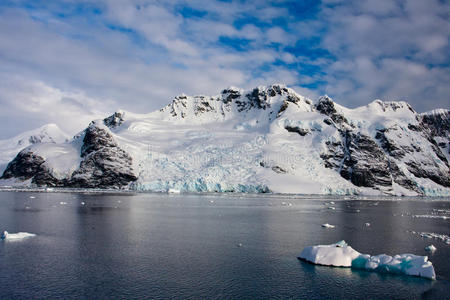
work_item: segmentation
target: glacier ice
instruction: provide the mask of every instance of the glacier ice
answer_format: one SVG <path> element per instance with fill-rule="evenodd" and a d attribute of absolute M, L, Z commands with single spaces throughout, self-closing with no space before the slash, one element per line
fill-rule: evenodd
<path fill-rule="evenodd" d="M 298 258 L 314 264 L 341 267 L 350 267 L 356 269 L 360 269 L 385 273 L 402 274 L 422 277 L 430 279 L 436 279 L 435 272 L 432 263 L 428 261 L 428 257 L 409 254 L 401 254 L 393 256 L 382 254 L 373 256 L 366 254 L 362 254 L 355 250 L 344 241 L 342 241 L 328 245 L 307 246 L 302 251 Z"/>
<path fill-rule="evenodd" d="M 327 96 L 315 102 L 282 85 L 272 85 L 245 91 L 229 87 L 216 96 L 178 96 L 168 105 L 160 110 L 147 114 L 118 111 L 106 119 L 93 121 L 90 126 L 68 142 L 63 139 L 51 138 L 55 142 L 34 144 L 27 148 L 28 155 L 17 161 L 23 164 L 30 160 L 37 170 L 21 176 L 22 168 L 9 168 L 7 175 L 19 179 L 21 185 L 66 186 L 66 181 L 77 187 L 106 188 L 119 188 L 160 192 L 176 189 L 185 192 L 224 192 L 355 195 L 413 195 L 450 196 L 450 181 L 444 175 L 448 174 L 448 128 L 441 123 L 450 119 L 448 109 L 418 115 L 406 102 L 384 102 L 377 100 L 366 106 L 350 109 L 337 104 Z M 0 159 L 0 171 L 18 150 L 29 144 L 13 149 L 11 156 L 5 154 L 9 146 L 23 139 L 0 141 L 0 151 L 6 160 Z M 19 185 L 6 177 L 0 180 L 0 185 Z M 53 126 L 48 137 L 62 136 Z M 89 136 L 102 137 L 103 143 L 92 142 Z M 96 152 L 86 151 L 95 145 Z M 23 182 L 29 176 L 33 176 L 29 182 Z M 108 169 L 107 173 L 97 162 Z M 357 164 L 350 168 L 348 163 Z M 120 168 L 118 162 L 127 169 Z M 46 161 L 39 165 L 40 159 Z"/>

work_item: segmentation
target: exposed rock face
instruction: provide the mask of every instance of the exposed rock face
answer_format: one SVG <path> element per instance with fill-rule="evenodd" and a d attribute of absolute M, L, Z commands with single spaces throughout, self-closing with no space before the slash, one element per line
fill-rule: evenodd
<path fill-rule="evenodd" d="M 9 163 L 6 169 L 3 174 L 2 178 L 7 179 L 14 177 L 26 180 L 31 178 L 38 172 L 42 171 L 42 164 L 46 161 L 42 157 L 35 155 L 31 152 L 28 151 L 28 149 L 24 149 Z"/>
<path fill-rule="evenodd" d="M 380 189 L 384 189 L 392 185 L 392 181 L 389 161 L 384 153 L 373 139 L 366 135 L 348 130 L 346 131 L 341 131 L 341 141 L 332 142 L 326 141 L 327 151 L 320 156 L 325 162 L 325 167 L 335 169 L 340 173 L 342 177 L 350 181 L 357 186 L 368 187 Z"/>
<path fill-rule="evenodd" d="M 327 97 L 322 97 L 316 106 L 317 110 L 332 118 L 323 120 L 327 124 L 333 126 L 340 132 L 340 141 L 325 141 L 326 151 L 320 155 L 324 161 L 325 167 L 334 169 L 339 172 L 341 176 L 358 186 L 371 187 L 388 191 L 394 182 L 407 189 L 421 194 L 422 192 L 414 181 L 410 179 L 406 173 L 410 173 L 419 178 L 427 178 L 445 187 L 449 187 L 450 177 L 448 161 L 442 150 L 446 151 L 449 142 L 450 114 L 445 109 L 426 114 L 419 115 L 406 103 L 387 102 L 375 101 L 372 105 L 378 105 L 383 112 L 404 109 L 417 116 L 418 123 L 409 124 L 407 129 L 396 124 L 392 124 L 388 127 L 378 129 L 374 137 L 358 133 L 353 125 L 349 127 L 347 119 L 336 110 L 333 101 Z"/>
<path fill-rule="evenodd" d="M 339 124 L 344 123 L 348 123 L 347 119 L 341 114 L 336 111 L 335 105 L 332 99 L 327 96 L 322 96 L 324 97 L 320 97 L 316 106 L 317 111 L 330 117 L 334 122 Z"/>
<path fill-rule="evenodd" d="M 369 137 L 360 133 L 355 134 L 355 133 L 348 131 L 345 134 L 345 157 L 340 172 L 341 176 L 349 180 L 357 186 L 372 187 L 383 187 L 392 185 L 391 175 L 389 171 L 389 163 L 384 153 L 373 140 Z"/>
<path fill-rule="evenodd" d="M 441 109 L 419 115 L 405 102 L 385 102 L 377 100 L 365 106 L 351 109 L 339 105 L 326 95 L 314 103 L 282 85 L 271 85 L 246 91 L 231 87 L 214 96 L 177 96 L 170 104 L 158 111 L 144 116 L 129 113 L 125 123 L 125 113 L 120 111 L 102 120 L 94 122 L 70 143 L 38 144 L 39 137 L 24 140 L 26 145 L 33 144 L 18 154 L 4 172 L 3 178 L 31 179 L 36 185 L 101 188 L 113 188 L 132 187 L 163 190 L 174 187 L 198 191 L 262 191 L 248 187 L 262 184 L 274 191 L 292 191 L 301 193 L 312 185 L 316 193 L 355 193 L 369 191 L 360 187 L 370 188 L 383 193 L 410 195 L 448 195 L 450 184 L 450 111 Z M 64 164 L 63 154 L 71 157 L 70 164 Z M 140 180 L 134 175 L 133 164 L 136 168 Z"/>
<path fill-rule="evenodd" d="M 310 130 L 298 127 L 297 127 L 286 125 L 285 128 L 287 131 L 292 132 L 298 133 L 299 135 L 303 136 L 307 135 L 310 131 Z"/>
<path fill-rule="evenodd" d="M 78 169 L 73 172 L 69 178 L 58 179 L 54 177 L 51 171 L 47 166 L 45 159 L 40 156 L 35 154 L 28 148 L 21 151 L 11 163 L 7 167 L 1 179 L 6 179 L 14 177 L 24 180 L 31 179 L 33 183 L 39 186 L 50 186 L 90 188 L 120 188 L 125 186 L 137 179 L 133 172 L 132 165 L 132 159 L 125 151 L 118 146 L 113 137 L 108 131 L 107 127 L 102 128 L 93 122 L 84 132 L 84 136 L 80 154 L 83 159 Z"/>
<path fill-rule="evenodd" d="M 56 186 L 66 186 L 66 180 L 60 180 L 54 177 L 51 172 L 46 165 L 44 159 L 30 151 L 30 149 L 26 148 L 19 153 L 8 165 L 1 178 L 3 179 L 7 179 L 15 177 L 24 180 L 32 179 L 32 183 L 37 185 Z"/>
<path fill-rule="evenodd" d="M 231 88 L 227 88 L 229 89 L 224 89 L 222 92 L 222 100 L 225 104 L 229 104 L 230 103 L 234 100 L 241 97 L 241 93 L 239 89 Z"/>
<path fill-rule="evenodd" d="M 115 112 L 114 114 L 104 119 L 103 122 L 106 126 L 112 129 L 120 126 L 124 121 L 124 113 L 122 112 Z"/>
<path fill-rule="evenodd" d="M 105 129 L 97 127 L 95 122 L 86 129 L 80 156 L 84 158 L 79 167 L 73 174 L 69 181 L 69 185 L 74 187 L 105 188 L 120 188 L 137 179 L 132 170 L 132 159 L 126 152 L 119 147 L 112 136 Z"/>
<path fill-rule="evenodd" d="M 391 165 L 398 163 L 403 162 L 406 166 L 408 171 L 420 178 L 428 178 L 441 185 L 448 187 L 450 183 L 450 175 L 448 172 L 448 161 L 439 148 L 433 138 L 433 134 L 429 132 L 428 128 L 422 124 L 415 126 L 412 134 L 396 126 L 379 130 L 376 135 L 376 139 L 378 139 L 380 144 L 387 154 L 391 157 L 392 161 Z M 414 141 L 418 139 L 413 135 L 417 135 L 430 142 L 430 146 L 433 151 L 432 153 L 427 152 Z M 404 179 L 405 175 L 401 172 L 403 179 L 399 179 L 399 184 L 407 188 L 411 188 L 410 180 Z M 432 155 L 436 155 L 447 167 L 447 173 L 438 165 Z M 394 177 L 395 182 L 399 175 L 398 173 Z"/>

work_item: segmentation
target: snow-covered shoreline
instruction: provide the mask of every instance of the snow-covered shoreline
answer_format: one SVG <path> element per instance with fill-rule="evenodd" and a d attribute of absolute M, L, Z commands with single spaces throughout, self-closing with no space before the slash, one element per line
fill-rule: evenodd
<path fill-rule="evenodd" d="M 299 194 L 277 193 L 252 193 L 230 192 L 194 192 L 180 191 L 180 193 L 170 194 L 166 191 L 153 191 L 126 189 L 104 189 L 68 188 L 51 188 L 49 189 L 41 187 L 10 187 L 0 186 L 0 192 L 49 193 L 81 193 L 104 194 L 121 194 L 126 195 L 143 194 L 162 195 L 185 196 L 201 196 L 234 197 L 265 198 L 290 199 L 315 199 L 319 201 L 347 201 L 351 200 L 356 201 L 450 201 L 450 197 L 444 196 L 413 196 L 367 195 L 344 195 L 322 194 Z"/>

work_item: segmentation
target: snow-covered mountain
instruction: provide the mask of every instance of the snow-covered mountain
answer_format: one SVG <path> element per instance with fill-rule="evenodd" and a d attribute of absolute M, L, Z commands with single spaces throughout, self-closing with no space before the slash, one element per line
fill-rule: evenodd
<path fill-rule="evenodd" d="M 27 131 L 12 138 L 0 140 L 0 174 L 4 171 L 8 163 L 17 155 L 19 151 L 31 145 L 41 143 L 63 143 L 69 141 L 70 138 L 71 137 L 64 132 L 55 124 L 48 124 L 33 130 Z"/>
<path fill-rule="evenodd" d="M 157 191 L 165 191 L 171 188 L 186 191 L 306 193 L 311 194 L 351 194 L 450 195 L 449 144 L 450 110 L 438 110 L 418 115 L 407 102 L 384 102 L 377 100 L 363 107 L 349 109 L 337 104 L 326 95 L 315 102 L 282 85 L 273 85 L 246 91 L 231 87 L 214 96 L 178 96 L 170 104 L 158 111 L 148 114 L 137 114 L 119 111 L 103 120 L 94 121 L 70 142 L 53 144 L 34 144 L 21 151 L 5 170 L 2 180 L 19 179 L 37 185 L 81 187 L 123 188 Z"/>

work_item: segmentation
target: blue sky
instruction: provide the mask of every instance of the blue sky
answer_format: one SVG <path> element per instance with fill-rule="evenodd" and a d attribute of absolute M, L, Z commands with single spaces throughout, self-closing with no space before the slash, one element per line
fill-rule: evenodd
<path fill-rule="evenodd" d="M 39 1 L 1 0 L 0 6 L 0 116 L 5 124 L 0 131 L 0 139 L 50 122 L 55 123 L 70 133 L 80 130 L 92 119 L 102 117 L 120 108 L 135 112 L 150 112 L 165 105 L 177 94 L 216 94 L 222 89 L 231 85 L 245 88 L 274 83 L 285 83 L 301 94 L 316 99 L 319 95 L 328 94 L 338 103 L 351 107 L 364 105 L 378 98 L 384 100 L 407 100 L 418 111 L 450 107 L 450 23 L 450 3 L 444 0 L 370 0 L 348 1 L 333 0 L 313 1 L 221 1 L 217 0 L 165 1 L 119 0 L 85 1 L 81 0 Z"/>

